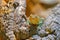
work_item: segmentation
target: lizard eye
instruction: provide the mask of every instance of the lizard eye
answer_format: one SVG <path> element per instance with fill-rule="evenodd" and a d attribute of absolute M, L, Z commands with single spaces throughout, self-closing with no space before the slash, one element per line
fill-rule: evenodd
<path fill-rule="evenodd" d="M 20 3 L 16 2 L 14 3 L 13 4 L 14 8 L 18 7 L 20 5 L 18 4 Z"/>

